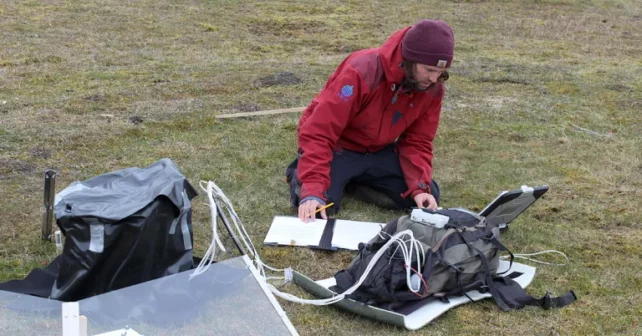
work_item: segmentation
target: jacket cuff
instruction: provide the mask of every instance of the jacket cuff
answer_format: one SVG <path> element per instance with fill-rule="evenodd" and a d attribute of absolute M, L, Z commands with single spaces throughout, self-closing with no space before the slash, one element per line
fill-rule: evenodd
<path fill-rule="evenodd" d="M 414 197 L 418 195 L 418 194 L 425 193 L 431 194 L 430 186 L 424 184 L 425 188 L 420 188 L 410 189 L 408 190 L 400 196 L 404 199 L 408 197 L 410 195 L 414 200 Z"/>
<path fill-rule="evenodd" d="M 321 204 L 322 205 L 326 205 L 326 202 L 323 200 L 317 197 L 313 196 L 303 198 L 300 202 L 299 205 L 307 201 L 311 200 L 315 200 Z"/>
<path fill-rule="evenodd" d="M 320 183 L 302 183 L 301 190 L 301 199 L 303 200 L 312 197 L 314 197 L 324 201 L 325 204 L 326 199 L 323 194 L 323 185 Z"/>

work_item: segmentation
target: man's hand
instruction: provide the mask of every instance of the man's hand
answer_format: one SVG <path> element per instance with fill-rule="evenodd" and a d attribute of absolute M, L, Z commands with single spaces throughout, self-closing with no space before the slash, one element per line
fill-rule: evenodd
<path fill-rule="evenodd" d="M 298 210 L 298 215 L 302 222 L 307 222 L 310 218 L 312 221 L 316 217 L 315 213 L 317 209 L 325 205 L 314 199 L 309 200 L 304 202 L 299 205 Z M 326 211 L 325 209 L 321 211 L 321 216 L 323 219 L 327 219 Z"/>
<path fill-rule="evenodd" d="M 438 206 L 436 201 L 433 195 L 426 193 L 419 193 L 421 194 L 417 194 L 414 198 L 415 203 L 416 202 L 418 208 L 427 208 L 432 210 L 436 210 Z"/>

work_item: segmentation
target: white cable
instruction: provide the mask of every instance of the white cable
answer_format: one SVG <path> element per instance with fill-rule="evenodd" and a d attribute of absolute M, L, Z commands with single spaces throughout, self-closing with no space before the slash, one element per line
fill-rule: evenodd
<path fill-rule="evenodd" d="M 231 217 L 236 229 L 240 233 L 240 237 L 247 249 L 253 254 L 257 251 L 256 250 L 243 226 L 241 224 L 242 230 L 239 226 L 240 219 L 231 205 L 231 203 L 221 189 L 213 182 L 209 180 L 208 185 L 208 190 L 214 189 L 213 191 L 218 197 L 222 199 L 225 210 L 227 210 L 229 216 Z M 246 241 L 246 236 L 248 238 Z M 212 204 L 209 205 L 212 206 Z"/>
<path fill-rule="evenodd" d="M 212 226 L 212 235 L 213 243 L 209 247 L 202 259 L 192 274 L 191 273 L 189 279 L 193 279 L 192 278 L 207 271 L 215 258 L 217 245 L 225 252 L 225 248 L 218 236 L 217 229 L 217 208 L 214 203 L 215 202 L 212 193 L 212 188 L 203 188 L 203 181 L 201 181 L 200 186 L 207 194 L 210 207 Z"/>
<path fill-rule="evenodd" d="M 538 263 L 549 265 L 559 266 L 563 266 L 567 265 L 570 261 L 568 257 L 563 253 L 559 251 L 553 250 L 545 250 L 547 251 L 535 252 L 537 253 L 521 254 L 514 254 L 513 256 L 516 258 L 527 260 Z M 561 263 L 551 263 L 538 260 L 529 258 L 527 257 L 538 255 L 545 254 L 548 253 L 554 253 L 562 255 L 566 260 L 567 263 L 559 264 Z M 507 259 L 510 257 L 508 256 L 502 256 L 499 258 L 503 259 Z"/>
<path fill-rule="evenodd" d="M 240 219 L 233 208 L 232 204 L 219 187 L 212 181 L 207 182 L 207 188 L 203 187 L 204 181 L 200 181 L 200 186 L 208 193 L 209 203 L 211 211 L 214 235 L 212 243 L 207 251 L 214 255 L 216 243 L 223 248 L 216 232 L 216 205 L 220 199 L 223 204 L 222 208 L 227 211 L 233 222 L 237 233 L 240 237 L 247 250 L 252 256 L 257 269 L 274 295 L 290 301 L 300 303 L 318 305 L 326 305 L 335 303 L 344 299 L 346 295 L 353 294 L 365 280 L 374 267 L 377 262 L 392 244 L 398 244 L 397 249 L 401 249 L 406 264 L 407 282 L 409 289 L 416 293 L 419 289 L 415 290 L 412 288 L 410 268 L 412 261 L 413 252 L 416 252 L 418 266 L 417 273 L 421 274 L 421 253 L 423 253 L 423 246 L 415 239 L 411 230 L 401 231 L 390 237 L 389 241 L 380 248 L 375 254 L 358 281 L 351 287 L 342 293 L 326 299 L 303 299 L 288 293 L 283 293 L 267 281 L 270 279 L 284 279 L 281 277 L 269 277 L 265 272 L 265 268 L 274 271 L 283 271 L 286 280 L 291 278 L 291 269 L 277 269 L 263 263 Z M 190 277 L 196 276 L 206 271 L 209 264 L 204 268 L 200 263 L 196 270 Z M 408 240 L 401 239 L 408 236 Z M 405 244 L 409 242 L 409 246 Z"/>
<path fill-rule="evenodd" d="M 281 292 L 269 283 L 268 285 L 274 294 L 282 298 L 293 302 L 316 305 L 329 305 L 343 300 L 345 296 L 351 294 L 357 290 L 366 279 L 380 258 L 392 244 L 399 243 L 401 236 L 407 235 L 414 239 L 413 234 L 411 230 L 406 230 L 397 233 L 377 251 L 361 276 L 355 284 L 342 293 L 326 299 L 303 299 L 290 294 Z M 408 283 L 410 288 L 410 280 L 408 276 Z M 408 252 L 407 248 L 404 253 Z M 403 247 L 401 251 L 404 251 Z"/>
<path fill-rule="evenodd" d="M 206 182 L 201 180 L 200 184 L 201 188 L 205 190 L 208 194 L 216 197 L 217 198 L 212 197 L 209 206 L 213 209 L 211 212 L 213 217 L 217 214 L 216 209 L 216 205 L 222 203 L 221 208 L 225 210 L 231 218 L 237 233 L 250 256 L 252 256 L 257 269 L 263 278 L 268 278 L 264 268 L 274 271 L 282 271 L 284 270 L 272 267 L 263 263 L 258 254 L 250 238 L 241 221 L 226 195 L 223 192 L 214 182 L 210 181 Z M 202 187 L 205 183 L 207 187 Z"/>
<path fill-rule="evenodd" d="M 398 245 L 393 252 L 392 255 L 395 255 L 400 248 L 403 254 L 406 265 L 406 278 L 408 287 L 411 292 L 416 293 L 420 292 L 421 286 L 420 282 L 416 290 L 413 288 L 411 279 L 412 275 L 411 270 L 411 258 L 413 246 L 417 245 L 416 251 L 417 263 L 417 276 L 423 278 L 421 270 L 421 266 L 423 263 L 421 256 L 425 256 L 425 251 L 422 244 L 412 236 L 410 240 L 404 240 L 400 238 L 395 238 L 391 235 L 381 230 L 378 234 L 381 239 L 387 239 L 381 234 L 384 234 L 390 237 L 390 239 L 394 239 L 398 241 Z M 405 243 L 410 243 L 411 247 L 409 251 Z M 392 258 L 388 261 L 391 262 Z"/>

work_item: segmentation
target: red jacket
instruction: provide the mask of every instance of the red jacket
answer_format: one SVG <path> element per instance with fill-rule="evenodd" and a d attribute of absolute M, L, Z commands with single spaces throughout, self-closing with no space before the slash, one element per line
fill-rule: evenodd
<path fill-rule="evenodd" d="M 429 185 L 432 175 L 433 142 L 438 126 L 442 100 L 445 90 L 443 83 L 439 82 L 426 91 L 400 91 L 399 87 L 405 75 L 402 66 L 401 43 L 403 36 L 410 27 L 395 32 L 381 47 L 357 51 L 348 56 L 330 77 L 323 89 L 303 112 L 298 125 L 298 144 L 301 155 L 298 164 L 298 177 L 302 184 L 301 199 L 312 196 L 326 200 L 325 192 L 330 186 L 329 174 L 333 151 L 344 149 L 361 152 L 375 152 L 396 141 L 402 170 L 408 189 L 401 197 L 414 196 L 423 192 L 430 192 Z"/>

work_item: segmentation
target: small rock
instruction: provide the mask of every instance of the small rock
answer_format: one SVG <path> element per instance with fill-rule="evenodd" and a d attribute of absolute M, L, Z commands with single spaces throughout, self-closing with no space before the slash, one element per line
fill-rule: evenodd
<path fill-rule="evenodd" d="M 100 117 L 109 119 L 114 118 L 114 115 L 110 114 L 100 114 Z"/>
<path fill-rule="evenodd" d="M 2 101 L 2 104 L 6 104 L 8 102 L 6 101 Z"/>

